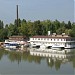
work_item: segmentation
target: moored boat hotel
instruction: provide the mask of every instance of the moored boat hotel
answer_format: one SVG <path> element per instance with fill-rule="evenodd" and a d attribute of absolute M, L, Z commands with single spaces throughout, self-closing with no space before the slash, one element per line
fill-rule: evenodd
<path fill-rule="evenodd" d="M 39 36 L 39 35 L 31 37 L 30 40 L 31 47 L 35 47 L 44 45 L 45 47 L 58 48 L 75 48 L 75 38 L 65 34 L 65 33 L 60 34 L 62 35 L 56 35 L 58 34 L 54 33 L 50 35 L 49 31 L 48 33 L 48 36 Z"/>

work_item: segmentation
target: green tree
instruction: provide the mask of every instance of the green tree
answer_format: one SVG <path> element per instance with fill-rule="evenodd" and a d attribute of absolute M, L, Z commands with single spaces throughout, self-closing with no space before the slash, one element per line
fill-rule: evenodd
<path fill-rule="evenodd" d="M 72 22 L 68 21 L 67 28 L 70 29 L 71 29 L 71 23 Z"/>
<path fill-rule="evenodd" d="M 0 20 L 0 29 L 3 29 L 4 28 L 4 24 L 3 21 Z"/>
<path fill-rule="evenodd" d="M 16 35 L 20 34 L 18 32 L 18 27 L 16 25 L 10 24 L 8 28 L 8 36 Z"/>
<path fill-rule="evenodd" d="M 70 35 L 73 37 L 75 37 L 75 25 L 73 25 L 71 31 Z"/>
<path fill-rule="evenodd" d="M 19 17 L 18 22 L 18 26 L 17 25 L 17 19 L 15 19 L 14 24 L 15 25 L 17 26 L 15 27 L 19 27 L 21 26 L 21 21 Z"/>
<path fill-rule="evenodd" d="M 24 35 L 28 36 L 28 27 L 27 23 L 23 20 L 22 21 L 21 26 L 19 31 L 23 34 L 21 35 Z"/>
<path fill-rule="evenodd" d="M 59 29 L 60 27 L 60 22 L 57 20 L 56 19 L 53 23 L 55 26 L 55 30 Z"/>

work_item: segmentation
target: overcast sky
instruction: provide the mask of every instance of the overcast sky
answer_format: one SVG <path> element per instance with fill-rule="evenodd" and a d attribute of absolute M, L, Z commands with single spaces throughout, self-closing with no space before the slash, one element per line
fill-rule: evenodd
<path fill-rule="evenodd" d="M 16 6 L 18 3 L 19 7 L 19 17 L 20 19 L 24 19 L 33 21 L 38 20 L 47 20 L 45 19 L 55 20 L 56 19 L 60 21 L 65 21 L 65 22 L 69 21 L 69 20 L 73 22 L 74 20 L 74 0 L 0 0 L 0 20 L 3 20 L 6 25 L 6 23 L 10 24 L 8 23 L 13 23 L 16 17 Z"/>

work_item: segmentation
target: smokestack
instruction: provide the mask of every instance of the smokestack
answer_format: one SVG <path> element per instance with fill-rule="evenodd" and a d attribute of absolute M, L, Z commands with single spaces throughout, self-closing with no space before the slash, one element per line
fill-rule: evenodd
<path fill-rule="evenodd" d="M 18 4 L 17 6 L 17 27 L 18 25 Z"/>

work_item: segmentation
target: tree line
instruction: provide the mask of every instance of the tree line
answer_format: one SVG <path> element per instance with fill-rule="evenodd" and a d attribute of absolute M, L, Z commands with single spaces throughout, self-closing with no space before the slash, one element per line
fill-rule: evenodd
<path fill-rule="evenodd" d="M 48 31 L 51 31 L 51 33 L 55 33 L 59 34 L 64 33 L 73 37 L 75 37 L 75 23 L 73 22 L 72 24 L 69 20 L 68 23 L 66 23 L 63 21 L 61 22 L 57 20 L 53 21 L 49 20 L 42 20 L 44 21 L 37 20 L 33 22 L 29 20 L 30 21 L 25 21 L 27 20 L 23 19 L 24 20 L 18 19 L 18 26 L 17 24 L 17 20 L 15 19 L 14 23 L 12 23 L 4 25 L 3 21 L 0 20 L 0 41 L 4 41 L 6 39 L 10 36 L 17 35 L 27 35 L 25 36 L 30 37 L 36 35 L 47 35 Z"/>

